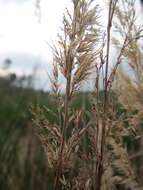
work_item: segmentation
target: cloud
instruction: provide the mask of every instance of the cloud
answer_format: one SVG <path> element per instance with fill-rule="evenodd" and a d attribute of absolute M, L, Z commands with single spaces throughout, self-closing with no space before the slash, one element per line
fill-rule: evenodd
<path fill-rule="evenodd" d="M 0 49 L 4 52 L 16 51 L 19 52 L 24 52 L 24 51 L 33 53 L 38 51 L 39 50 L 38 46 L 40 46 L 40 30 L 37 23 L 36 22 L 36 18 L 34 14 L 34 8 L 31 3 L 27 3 L 29 2 L 20 5 L 15 2 L 11 3 L 7 0 L 7 5 L 1 6 L 0 11 L 0 24 L 1 28 L 0 35 L 1 36 L 0 41 Z"/>
<path fill-rule="evenodd" d="M 52 60 L 52 56 L 51 51 L 46 42 L 51 43 L 56 40 L 57 33 L 61 24 L 62 17 L 65 7 L 69 6 L 70 1 L 64 0 L 61 1 L 55 0 L 50 1 L 44 0 L 41 1 L 41 5 L 42 19 L 40 24 L 38 23 L 38 19 L 35 14 L 36 11 L 35 0 L 5 0 L 0 2 L 0 28 L 1 26 L 0 35 L 0 53 L 9 53 L 13 52 L 22 53 L 28 53 L 34 55 L 40 54 L 45 59 Z"/>

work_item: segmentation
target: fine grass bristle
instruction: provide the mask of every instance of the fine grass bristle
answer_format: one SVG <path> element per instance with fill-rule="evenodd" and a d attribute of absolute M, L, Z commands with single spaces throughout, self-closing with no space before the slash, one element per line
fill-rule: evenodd
<path fill-rule="evenodd" d="M 63 17 L 63 25 L 61 34 L 58 34 L 58 46 L 52 46 L 53 56 L 53 76 L 50 78 L 52 87 L 52 91 L 55 98 L 56 110 L 51 110 L 45 106 L 44 109 L 39 108 L 38 113 L 34 113 L 35 123 L 37 126 L 37 133 L 45 150 L 48 164 L 54 174 L 53 190 L 64 189 L 76 189 L 80 190 L 84 189 L 105 190 L 111 189 L 116 190 L 118 186 L 124 189 L 142 189 L 135 176 L 136 174 L 129 157 L 128 150 L 126 146 L 126 138 L 132 138 L 133 131 L 141 124 L 143 112 L 143 103 L 142 99 L 143 89 L 143 63 L 142 65 L 143 54 L 140 40 L 142 36 L 143 28 L 136 23 L 135 0 L 110 0 L 108 6 L 108 19 L 106 32 L 99 24 L 101 11 L 98 6 L 93 4 L 93 0 L 72 0 L 73 6 L 73 14 L 67 10 Z M 88 79 L 91 74 L 95 76 L 95 88 L 91 99 L 92 109 L 86 112 L 84 104 L 77 110 L 72 107 L 73 100 L 81 88 L 82 83 Z M 133 77 L 129 77 L 123 72 L 118 72 L 118 68 L 124 61 L 127 62 L 133 73 Z M 112 58 L 111 46 L 114 45 L 118 52 L 113 68 L 110 70 Z M 60 84 L 59 75 L 63 76 L 65 80 L 64 88 L 65 92 L 64 97 L 61 93 L 63 85 Z M 54 117 L 54 122 L 49 121 L 46 114 L 50 114 Z M 121 104 L 119 109 L 114 105 Z M 115 38 L 114 34 L 118 34 L 119 38 Z M 124 108 L 123 112 L 120 108 Z"/>

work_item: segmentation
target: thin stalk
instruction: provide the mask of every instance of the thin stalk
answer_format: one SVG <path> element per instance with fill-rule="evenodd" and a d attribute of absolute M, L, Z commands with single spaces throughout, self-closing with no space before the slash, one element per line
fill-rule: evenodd
<path fill-rule="evenodd" d="M 70 98 L 70 94 L 71 78 L 71 70 L 72 66 L 71 68 L 70 64 L 73 64 L 69 61 L 68 65 L 67 63 L 68 67 L 67 81 L 66 88 L 66 96 L 65 105 L 65 109 L 64 124 L 62 134 L 62 139 L 60 149 L 59 155 L 59 159 L 56 175 L 54 185 L 54 190 L 58 190 L 60 176 L 62 172 L 62 168 L 63 154 L 64 146 L 66 138 L 67 127 L 69 114 L 68 113 Z"/>
<path fill-rule="evenodd" d="M 99 119 L 97 111 L 96 112 L 96 131 L 97 129 L 96 134 L 96 145 L 95 150 L 97 150 L 97 156 L 98 154 L 98 144 L 99 130 Z M 96 79 L 96 100 L 97 104 L 96 107 L 97 105 L 97 109 L 98 111 L 98 107 L 99 93 L 99 73 L 98 72 L 99 72 L 97 69 L 97 73 L 98 73 Z"/>
<path fill-rule="evenodd" d="M 107 116 L 106 118 L 107 111 L 108 95 L 108 76 L 109 60 L 110 44 L 110 37 L 112 22 L 113 15 L 112 4 L 112 0 L 110 0 L 109 9 L 108 19 L 107 32 L 107 46 L 106 59 L 105 76 L 105 83 L 104 92 L 103 107 L 103 111 L 102 128 L 102 135 L 101 140 L 100 161 L 98 169 L 98 178 L 97 189 L 100 190 L 102 189 L 102 179 L 104 171 L 104 164 L 105 148 L 105 137 L 106 133 L 105 135 L 106 124 Z"/>

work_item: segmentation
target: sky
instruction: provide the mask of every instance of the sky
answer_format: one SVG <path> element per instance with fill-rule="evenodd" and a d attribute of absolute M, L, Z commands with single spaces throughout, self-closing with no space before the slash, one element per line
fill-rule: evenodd
<path fill-rule="evenodd" d="M 40 13 L 36 6 L 36 0 L 0 0 L 0 61 L 0 75 L 5 75 L 9 72 L 16 72 L 17 75 L 30 74 L 34 68 L 40 66 L 40 69 L 37 69 L 36 74 L 39 80 L 43 81 L 43 85 L 46 83 L 44 82 L 49 80 L 47 73 L 51 73 L 52 63 L 52 52 L 48 44 L 52 44 L 56 42 L 57 38 L 57 33 L 60 32 L 60 28 L 62 20 L 63 13 L 65 12 L 65 8 L 71 9 L 71 0 L 41 0 L 40 6 L 41 10 Z M 6 71 L 2 71 L 2 64 L 6 58 L 10 58 L 12 61 L 12 66 Z"/>
<path fill-rule="evenodd" d="M 53 1 L 42 0 L 40 5 L 41 7 L 41 17 L 39 23 L 39 18 L 38 9 L 36 9 L 36 5 L 35 0 L 0 0 L 0 61 L 0 66 L 6 58 L 10 58 L 12 61 L 12 66 L 8 72 L 16 72 L 18 75 L 29 74 L 32 72 L 33 68 L 40 64 L 41 66 L 37 74 L 41 80 L 40 76 L 44 76 L 43 82 L 46 78 L 47 74 L 51 69 L 52 61 L 52 53 L 50 48 L 47 43 L 51 44 L 55 41 L 59 28 L 61 24 L 62 15 L 66 7 L 70 6 L 68 0 L 51 0 Z M 6 71 L 0 69 L 0 74 L 6 74 Z"/>
<path fill-rule="evenodd" d="M 15 72 L 19 75 L 26 74 L 30 74 L 35 67 L 42 66 L 37 72 L 38 80 L 45 81 L 43 80 L 48 80 L 47 72 L 51 72 L 52 62 L 52 53 L 50 48 L 48 44 L 51 44 L 57 41 L 57 34 L 60 30 L 59 29 L 61 25 L 62 17 L 66 7 L 71 10 L 71 4 L 70 0 L 42 0 L 40 5 L 41 9 L 40 13 L 36 6 L 36 0 L 0 0 L 0 67 L 6 58 L 10 58 L 13 62 L 12 66 L 9 70 L 9 72 Z M 105 9 L 105 2 L 98 0 L 95 1 L 100 4 L 103 9 Z M 5 74 L 3 70 L 0 68 L 0 74 Z M 103 14 L 107 15 L 106 14 L 103 10 Z"/>
<path fill-rule="evenodd" d="M 45 2 L 49 2 L 45 0 L 42 1 L 42 19 L 41 23 L 38 23 L 38 17 L 36 17 L 36 13 L 37 11 L 35 6 L 35 2 L 31 0 L 0 0 L 0 24 L 1 28 L 0 33 L 0 53 L 16 52 L 19 53 L 29 53 L 34 55 L 36 54 L 37 55 L 43 46 L 43 43 L 47 44 L 46 43 L 46 39 L 48 42 L 50 38 L 51 39 L 55 36 L 57 32 L 57 28 L 59 25 L 59 19 L 62 15 L 63 10 L 66 5 L 67 0 L 58 1 L 56 0 L 52 0 L 49 5 Z M 54 9 L 55 6 L 55 11 Z"/>

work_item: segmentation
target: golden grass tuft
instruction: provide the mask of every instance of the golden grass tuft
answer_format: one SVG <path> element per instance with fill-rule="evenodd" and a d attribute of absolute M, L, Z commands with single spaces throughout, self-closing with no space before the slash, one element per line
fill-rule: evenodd
<path fill-rule="evenodd" d="M 35 123 L 38 126 L 37 131 L 45 150 L 47 157 L 49 167 L 52 169 L 55 176 L 54 180 L 53 189 L 57 190 L 61 188 L 66 189 L 88 190 L 92 189 L 97 190 L 101 190 L 116 189 L 117 185 L 121 185 L 123 189 L 141 189 L 136 180 L 135 173 L 129 158 L 127 149 L 124 142 L 126 136 L 132 137 L 132 126 L 136 127 L 141 121 L 143 110 L 142 106 L 143 82 L 142 49 L 139 42 L 142 36 L 143 27 L 136 25 L 136 17 L 134 5 L 135 0 L 110 0 L 108 6 L 108 18 L 107 31 L 99 27 L 99 19 L 100 11 L 98 6 L 92 6 L 93 0 L 72 0 L 73 6 L 73 13 L 71 14 L 68 10 L 63 17 L 63 25 L 61 34 L 58 34 L 58 45 L 52 47 L 53 53 L 53 77 L 51 77 L 52 90 L 55 98 L 56 110 L 51 110 L 46 107 L 44 109 L 38 108 L 38 113 L 34 113 Z M 84 106 L 79 110 L 73 110 L 71 105 L 74 97 L 80 89 L 83 82 L 86 81 L 91 74 L 95 74 L 96 78 L 95 83 L 95 90 L 91 100 L 92 106 L 90 113 L 86 112 Z M 117 78 L 116 89 L 121 103 L 127 111 L 126 118 L 124 116 L 124 112 L 118 115 L 113 103 L 113 81 Z M 134 75 L 133 79 L 122 72 L 117 73 L 118 66 L 122 64 L 123 60 L 127 62 Z M 109 71 L 110 61 L 112 57 L 111 46 L 112 42 L 118 51 L 117 59 L 110 73 Z M 61 96 L 61 85 L 59 81 L 59 74 L 62 74 L 65 79 L 65 96 Z M 112 36 L 112 29 L 121 37 L 121 42 L 116 38 Z M 46 114 L 52 114 L 54 121 L 53 123 L 47 119 Z M 129 127 L 125 126 L 125 121 L 128 121 Z M 100 82 L 102 78 L 102 88 Z M 88 122 L 84 118 L 88 118 Z M 133 114 L 134 110 L 137 113 Z"/>

